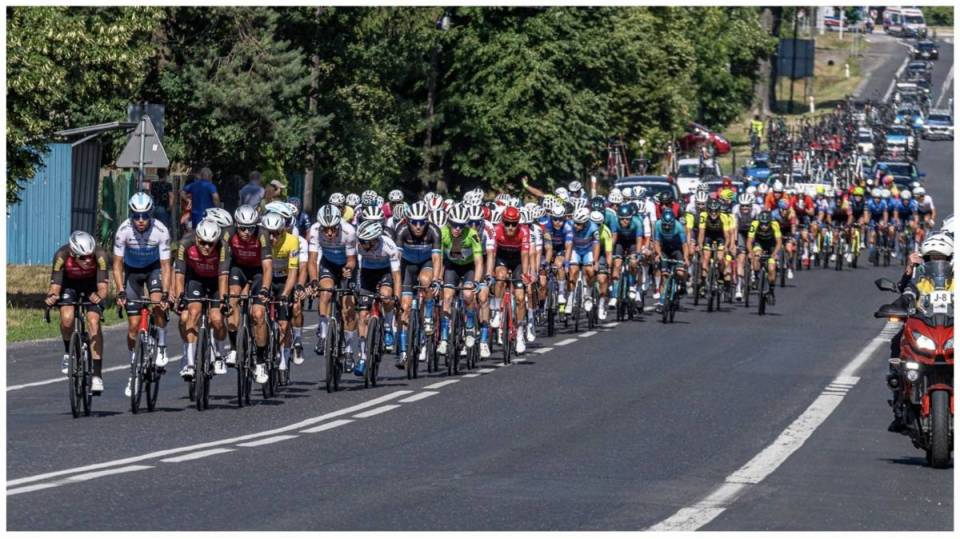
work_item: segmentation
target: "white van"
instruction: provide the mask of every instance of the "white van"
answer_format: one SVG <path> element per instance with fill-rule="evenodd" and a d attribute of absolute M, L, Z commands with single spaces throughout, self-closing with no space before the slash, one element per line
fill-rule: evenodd
<path fill-rule="evenodd" d="M 915 8 L 887 7 L 883 13 L 883 25 L 885 32 L 893 36 L 906 37 L 926 37 L 927 33 L 927 26 L 922 11 Z"/>

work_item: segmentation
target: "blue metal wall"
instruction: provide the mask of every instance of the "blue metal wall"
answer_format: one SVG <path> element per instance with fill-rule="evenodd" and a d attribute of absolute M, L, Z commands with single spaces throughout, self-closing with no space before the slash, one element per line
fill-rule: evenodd
<path fill-rule="evenodd" d="M 7 264 L 50 264 L 56 249 L 67 241 L 70 233 L 72 190 L 72 149 L 70 144 L 49 144 L 50 151 L 44 158 L 45 167 L 41 168 L 34 179 L 27 183 L 25 188 L 20 194 L 21 202 L 9 208 L 7 219 Z"/>

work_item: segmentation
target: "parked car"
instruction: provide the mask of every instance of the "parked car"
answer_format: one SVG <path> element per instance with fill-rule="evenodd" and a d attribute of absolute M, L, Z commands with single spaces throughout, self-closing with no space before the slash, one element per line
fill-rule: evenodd
<path fill-rule="evenodd" d="M 682 194 L 687 194 L 695 190 L 704 176 L 721 176 L 721 170 L 718 163 L 711 159 L 705 159 L 701 167 L 700 158 L 691 158 L 682 158 L 678 160 L 676 182 L 679 189 Z"/>
<path fill-rule="evenodd" d="M 671 190 L 676 200 L 681 200 L 681 194 L 676 184 L 673 179 L 667 176 L 628 176 L 615 180 L 614 186 L 622 190 L 628 187 L 634 188 L 638 186 L 644 186 L 647 196 L 656 196 L 661 192 Z"/>
<path fill-rule="evenodd" d="M 933 109 L 929 114 L 923 127 L 922 138 L 929 140 L 954 140 L 954 135 L 952 114 L 949 110 Z"/>
<path fill-rule="evenodd" d="M 772 171 L 770 162 L 769 162 L 767 154 L 758 154 L 755 158 L 751 160 L 742 172 L 744 177 L 760 181 L 766 180 L 770 175 Z"/>

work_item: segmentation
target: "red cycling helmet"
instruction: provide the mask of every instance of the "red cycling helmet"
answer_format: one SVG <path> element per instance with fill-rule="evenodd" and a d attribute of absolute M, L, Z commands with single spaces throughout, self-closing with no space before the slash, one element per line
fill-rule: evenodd
<path fill-rule="evenodd" d="M 487 206 L 482 206 L 483 216 L 484 220 L 489 221 L 491 217 L 491 211 L 489 207 Z"/>
<path fill-rule="evenodd" d="M 514 223 L 519 222 L 520 218 L 520 213 L 518 208 L 510 206 L 506 208 L 501 219 L 505 222 L 509 222 Z"/>

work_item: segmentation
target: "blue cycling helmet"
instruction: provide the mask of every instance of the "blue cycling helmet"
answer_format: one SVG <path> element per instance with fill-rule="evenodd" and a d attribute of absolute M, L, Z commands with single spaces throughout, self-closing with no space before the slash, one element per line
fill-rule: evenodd
<path fill-rule="evenodd" d="M 675 217 L 673 213 L 672 209 L 664 209 L 662 213 L 661 220 L 664 225 L 668 226 L 672 226 L 675 222 Z"/>
<path fill-rule="evenodd" d="M 618 218 L 632 218 L 635 214 L 635 207 L 631 204 L 627 204 L 625 205 L 621 205 L 617 212 Z"/>

